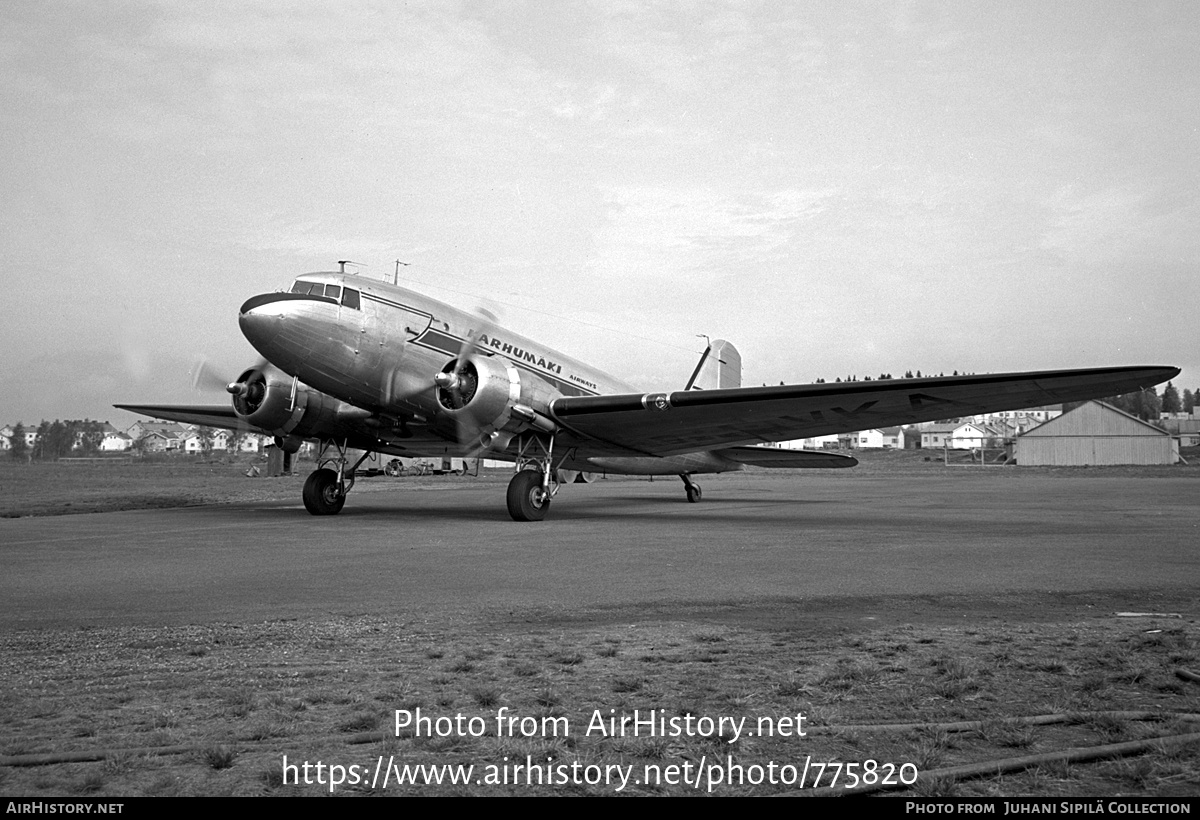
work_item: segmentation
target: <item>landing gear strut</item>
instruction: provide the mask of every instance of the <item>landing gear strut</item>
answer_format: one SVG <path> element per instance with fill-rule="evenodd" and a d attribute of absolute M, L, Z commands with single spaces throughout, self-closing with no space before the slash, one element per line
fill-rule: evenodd
<path fill-rule="evenodd" d="M 318 468 L 306 480 L 302 494 L 305 507 L 312 515 L 334 515 L 340 512 L 344 505 L 346 496 L 353 486 L 355 471 L 370 455 L 370 451 L 366 451 L 347 471 L 346 466 L 348 461 L 346 441 L 339 443 L 333 440 L 323 441 L 317 458 Z M 331 445 L 338 451 L 336 456 L 327 458 L 325 454 Z"/>
<path fill-rule="evenodd" d="M 545 435 L 529 434 L 518 439 L 518 452 L 516 462 L 516 472 L 509 484 L 507 492 L 507 508 L 514 521 L 539 521 L 544 519 L 558 487 L 552 462 L 554 434 Z"/>
<path fill-rule="evenodd" d="M 684 481 L 686 496 L 689 503 L 696 503 L 700 501 L 702 497 L 702 491 L 700 485 L 692 482 L 688 474 L 680 474 L 680 478 Z"/>

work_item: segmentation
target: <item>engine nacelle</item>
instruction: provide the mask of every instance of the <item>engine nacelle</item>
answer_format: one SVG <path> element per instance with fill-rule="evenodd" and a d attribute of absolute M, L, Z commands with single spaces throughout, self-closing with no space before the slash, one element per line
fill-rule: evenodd
<path fill-rule="evenodd" d="M 455 421 L 459 441 L 465 446 L 482 446 L 502 450 L 515 433 L 530 426 L 530 409 L 544 413 L 550 402 L 561 394 L 545 381 L 532 374 L 522 372 L 508 360 L 497 356 L 472 356 L 466 361 L 451 360 L 439 374 L 436 396 L 440 414 Z"/>
<path fill-rule="evenodd" d="M 297 446 L 303 438 L 317 433 L 323 422 L 336 422 L 339 401 L 308 387 L 271 366 L 263 365 L 246 370 L 227 389 L 233 396 L 233 406 L 239 417 L 249 425 L 272 434 L 285 443 L 284 449 Z"/>

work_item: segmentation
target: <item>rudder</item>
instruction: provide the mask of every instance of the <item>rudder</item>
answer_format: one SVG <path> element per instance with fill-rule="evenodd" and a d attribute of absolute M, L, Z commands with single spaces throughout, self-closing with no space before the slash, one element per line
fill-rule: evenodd
<path fill-rule="evenodd" d="M 722 339 L 712 341 L 710 348 L 700 363 L 691 385 L 689 389 L 715 389 L 736 388 L 741 386 L 741 355 L 732 343 Z"/>

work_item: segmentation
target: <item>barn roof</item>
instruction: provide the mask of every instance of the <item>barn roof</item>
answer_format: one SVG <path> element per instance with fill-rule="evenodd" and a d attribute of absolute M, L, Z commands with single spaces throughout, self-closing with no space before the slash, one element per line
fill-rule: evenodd
<path fill-rule="evenodd" d="M 1169 436 L 1166 431 L 1101 401 L 1089 401 L 1072 410 L 1020 434 L 1020 438 L 1089 435 L 1132 436 Z"/>

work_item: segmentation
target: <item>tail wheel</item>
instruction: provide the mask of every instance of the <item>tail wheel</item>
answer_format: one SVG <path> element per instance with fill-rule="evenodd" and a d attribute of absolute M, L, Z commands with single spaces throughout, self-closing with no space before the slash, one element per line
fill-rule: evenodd
<path fill-rule="evenodd" d="M 306 508 L 312 515 L 333 515 L 339 513 L 345 502 L 345 494 L 340 491 L 336 472 L 326 468 L 315 470 L 306 480 L 303 490 L 303 500 Z"/>
<path fill-rule="evenodd" d="M 507 492 L 507 506 L 511 517 L 517 521 L 539 521 L 544 519 L 550 504 L 550 497 L 543 489 L 541 472 L 532 470 L 521 470 L 515 474 L 509 484 Z"/>
<path fill-rule="evenodd" d="M 702 491 L 699 485 L 691 484 L 686 489 L 686 495 L 689 503 L 698 503 L 702 498 Z"/>

